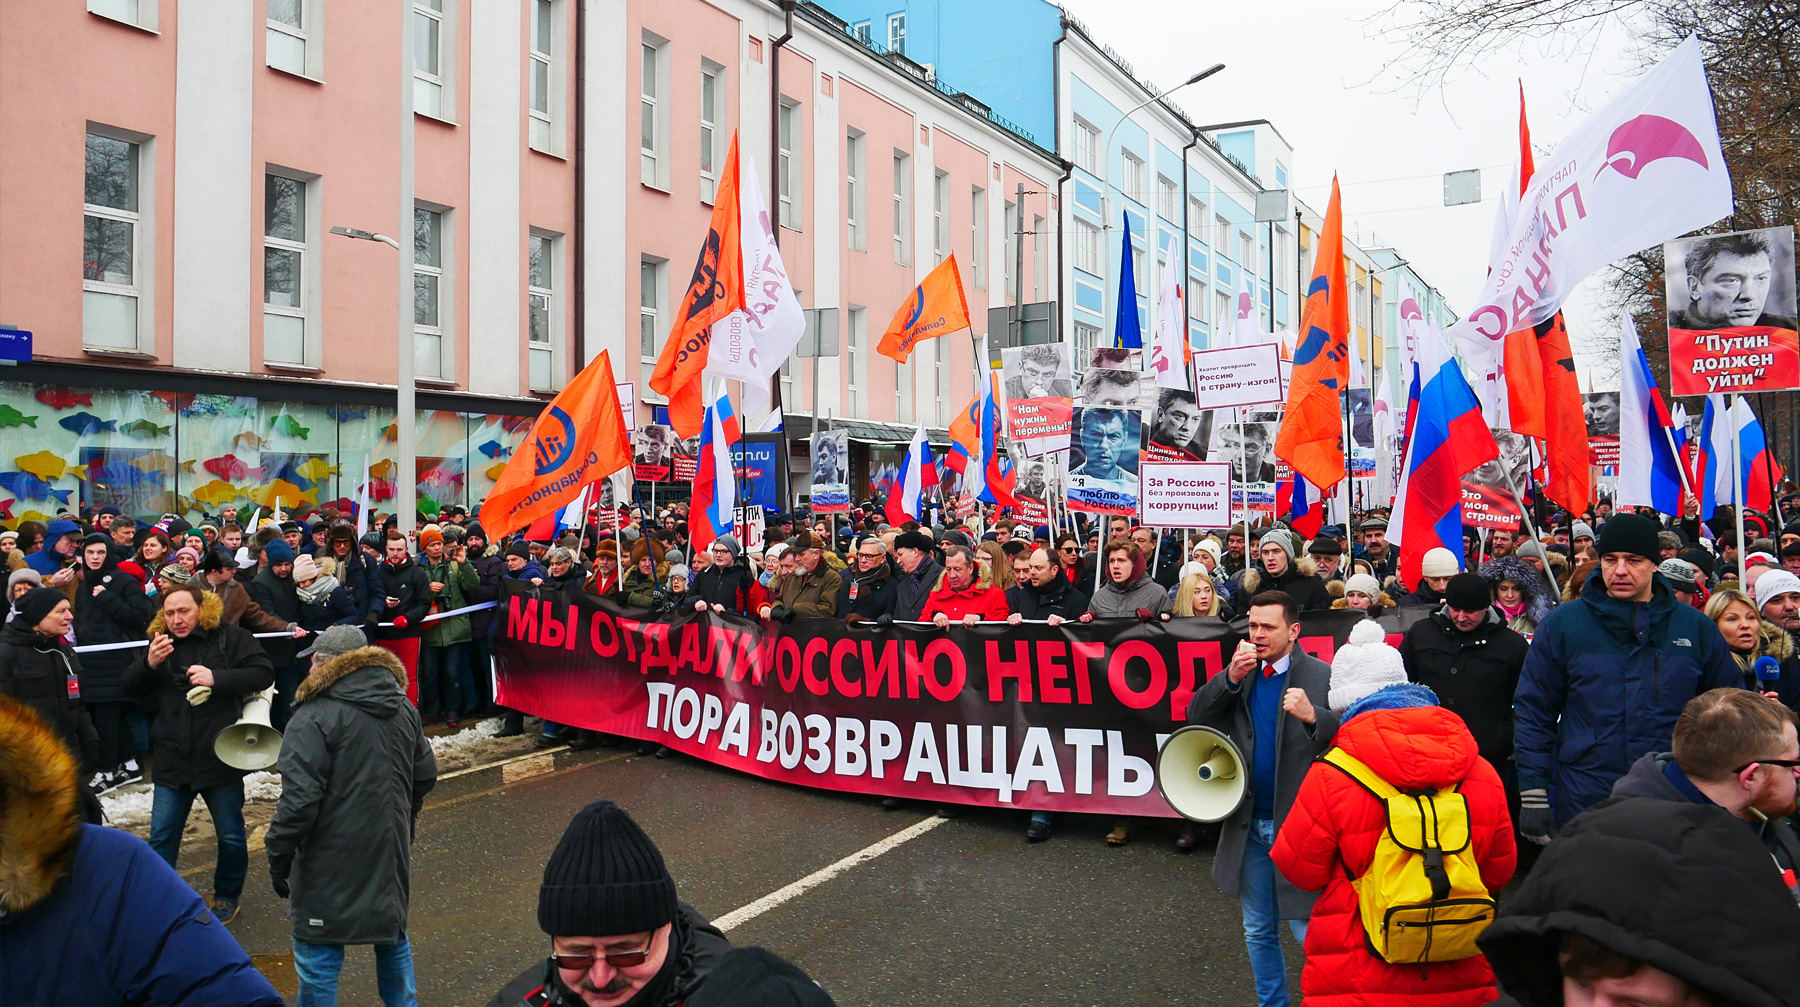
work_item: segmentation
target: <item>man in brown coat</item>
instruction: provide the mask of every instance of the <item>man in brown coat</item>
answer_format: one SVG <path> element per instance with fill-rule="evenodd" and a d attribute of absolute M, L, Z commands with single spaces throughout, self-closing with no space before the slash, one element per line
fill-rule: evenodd
<path fill-rule="evenodd" d="M 297 624 L 283 620 L 265 610 L 249 597 L 248 591 L 236 580 L 237 562 L 222 549 L 213 549 L 203 558 L 199 571 L 206 589 L 219 596 L 222 604 L 221 623 L 228 625 L 240 626 L 256 633 L 286 632 L 298 637 L 306 635 L 306 631 Z"/>
<path fill-rule="evenodd" d="M 794 574 L 775 581 L 773 596 L 758 610 L 763 618 L 787 622 L 796 616 L 831 618 L 837 617 L 837 604 L 842 582 L 841 576 L 823 562 L 822 542 L 813 532 L 802 530 L 786 541 L 788 552 L 797 558 Z"/>

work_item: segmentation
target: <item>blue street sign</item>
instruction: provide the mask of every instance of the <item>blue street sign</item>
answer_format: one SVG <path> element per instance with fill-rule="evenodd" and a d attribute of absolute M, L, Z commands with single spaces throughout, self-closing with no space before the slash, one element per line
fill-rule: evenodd
<path fill-rule="evenodd" d="M 11 363 L 31 362 L 32 358 L 32 331 L 0 327 L 0 362 Z"/>

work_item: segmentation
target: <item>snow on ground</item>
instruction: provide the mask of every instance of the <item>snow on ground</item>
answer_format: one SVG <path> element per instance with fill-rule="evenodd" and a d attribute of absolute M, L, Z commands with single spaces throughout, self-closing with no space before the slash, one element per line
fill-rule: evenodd
<path fill-rule="evenodd" d="M 537 731 L 528 729 L 521 737 L 501 738 L 495 736 L 502 726 L 500 718 L 490 718 L 468 726 L 453 734 L 428 736 L 437 760 L 440 775 L 503 759 L 529 751 Z M 108 824 L 148 838 L 153 800 L 153 786 L 146 781 L 123 788 L 99 798 Z M 253 835 L 272 818 L 281 790 L 280 776 L 273 771 L 251 773 L 245 777 L 245 814 L 247 830 Z M 211 819 L 203 800 L 195 799 L 183 838 L 190 841 L 201 835 L 212 836 Z"/>

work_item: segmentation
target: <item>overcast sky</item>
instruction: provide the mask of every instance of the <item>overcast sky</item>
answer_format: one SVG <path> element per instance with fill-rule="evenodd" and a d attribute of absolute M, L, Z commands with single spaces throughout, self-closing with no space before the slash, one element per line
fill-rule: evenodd
<path fill-rule="evenodd" d="M 1334 170 L 1343 190 L 1346 234 L 1366 246 L 1392 244 L 1459 314 L 1468 311 L 1485 274 L 1497 195 L 1510 182 L 1517 157 L 1518 82 L 1523 79 L 1535 148 L 1546 153 L 1579 118 L 1628 83 L 1640 71 L 1631 32 L 1613 23 L 1586 40 L 1528 41 L 1510 51 L 1494 52 L 1454 72 L 1443 87 L 1420 92 L 1392 62 L 1407 53 L 1403 45 L 1384 36 L 1386 4 L 1376 1 L 1277 0 L 1273 3 L 1194 3 L 1190 0 L 1063 0 L 1073 14 L 1132 64 L 1140 77 L 1167 88 L 1215 62 L 1227 63 L 1227 70 L 1172 97 L 1201 124 L 1266 117 L 1295 148 L 1292 176 L 1300 198 L 1322 213 Z M 1590 289 L 1578 289 L 1565 313 L 1573 335 L 1611 333 L 1615 321 Z M 1442 173 L 1466 168 L 1482 168 L 1482 203 L 1451 208 L 1442 206 Z"/>

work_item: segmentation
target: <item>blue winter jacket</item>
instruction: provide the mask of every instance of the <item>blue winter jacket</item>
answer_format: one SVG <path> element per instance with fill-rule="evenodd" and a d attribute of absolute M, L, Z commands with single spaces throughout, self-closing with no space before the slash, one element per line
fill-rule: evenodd
<path fill-rule="evenodd" d="M 177 1005 L 191 1007 L 281 1007 L 281 997 L 251 963 L 245 951 L 182 878 L 137 837 L 115 829 L 81 825 L 72 866 L 42 899 L 11 915 L 0 912 L 0 1004 L 62 1004 L 104 1007 L 115 1005 Z"/>
<path fill-rule="evenodd" d="M 1609 796 L 1613 785 L 1643 754 L 1668 750 L 1674 724 L 1687 701 L 1710 689 L 1740 686 L 1743 677 L 1717 627 L 1698 610 L 1676 601 L 1661 573 L 1653 574 L 1652 600 L 1635 604 L 1610 598 L 1597 568 L 1588 578 L 1579 597 L 1550 611 L 1533 638 L 1515 694 L 1515 757 L 1521 790 L 1549 787 L 1558 825 Z"/>
<path fill-rule="evenodd" d="M 57 572 L 70 562 L 71 558 L 55 552 L 55 545 L 67 536 L 80 533 L 80 527 L 75 521 L 65 520 L 50 521 L 41 548 L 26 559 L 27 566 L 46 578 Z"/>

